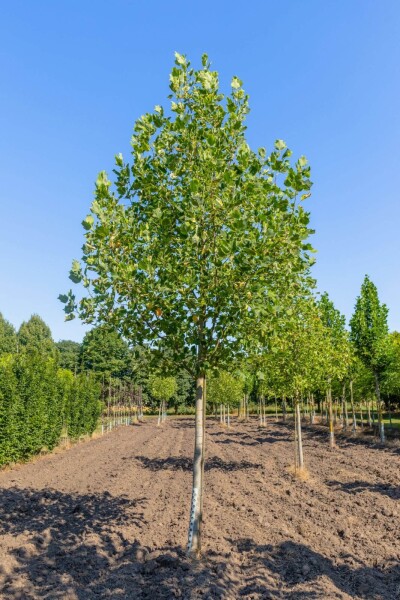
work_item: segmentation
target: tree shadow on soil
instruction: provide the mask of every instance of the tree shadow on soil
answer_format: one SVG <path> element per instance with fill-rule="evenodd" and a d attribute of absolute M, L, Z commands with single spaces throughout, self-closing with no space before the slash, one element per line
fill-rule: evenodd
<path fill-rule="evenodd" d="M 316 552 L 305 545 L 287 541 L 277 546 L 265 545 L 256 545 L 252 540 L 244 539 L 237 543 L 238 550 L 245 554 L 250 553 L 250 568 L 254 568 L 258 580 L 260 572 L 275 573 L 288 588 L 283 597 L 288 598 L 321 598 L 321 589 L 316 581 L 323 576 L 327 577 L 337 589 L 355 598 L 396 598 L 400 591 L 400 566 L 395 558 L 384 561 L 384 568 L 369 567 L 350 554 L 343 553 L 335 563 L 331 560 Z M 290 588 L 295 586 L 308 589 L 303 591 L 300 589 L 291 595 Z M 251 592 L 256 591 L 249 581 L 247 591 Z M 261 587 L 259 581 L 256 586 Z"/>
<path fill-rule="evenodd" d="M 257 446 L 266 443 L 270 444 L 285 441 L 291 441 L 291 438 L 287 434 L 287 432 L 279 431 L 268 431 L 268 429 L 258 428 L 257 429 L 254 436 L 244 432 L 231 430 L 224 430 L 216 432 L 210 432 L 208 435 L 217 437 L 212 441 L 217 444 L 225 444 L 223 445 L 234 444 L 248 446 Z M 224 439 L 220 439 L 218 438 L 224 435 Z M 262 435 L 264 431 L 266 435 Z"/>
<path fill-rule="evenodd" d="M 151 471 L 167 470 L 176 471 L 182 470 L 187 471 L 191 471 L 193 467 L 193 459 L 186 457 L 175 457 L 171 456 L 164 458 L 151 458 L 144 456 L 133 456 L 134 460 L 138 461 L 147 469 Z M 243 460 L 239 461 L 226 461 L 216 456 L 207 458 L 205 465 L 205 471 L 215 470 L 226 471 L 234 471 L 244 469 L 259 469 L 259 464 Z"/>
<path fill-rule="evenodd" d="M 4 558 L 0 564 L 0 597 L 9 599 L 52 598 L 69 598 L 72 590 L 76 591 L 79 598 L 85 598 L 84 590 L 108 571 L 111 559 L 122 552 L 128 543 L 121 533 L 124 523 L 129 523 L 141 528 L 144 524 L 141 508 L 145 502 L 144 498 L 132 500 L 122 497 L 113 497 L 107 492 L 100 494 L 69 494 L 50 489 L 39 490 L 13 488 L 0 491 L 0 535 L 8 534 L 14 537 L 24 534 L 22 545 L 14 547 L 14 542 L 10 543 L 9 556 L 10 560 L 6 562 Z M 78 592 L 82 587 L 82 596 Z"/>
<path fill-rule="evenodd" d="M 386 496 L 394 500 L 400 500 L 400 487 L 394 486 L 389 484 L 379 483 L 374 484 L 366 481 L 359 480 L 352 482 L 341 482 L 334 480 L 326 482 L 327 484 L 337 490 L 345 492 L 349 494 L 356 494 L 365 491 L 369 491 L 373 493 L 378 493 Z"/>
<path fill-rule="evenodd" d="M 335 597 L 337 592 L 344 592 L 355 598 L 396 598 L 399 591 L 400 569 L 397 562 L 385 560 L 385 569 L 368 567 L 349 554 L 342 554 L 335 563 L 304 545 L 288 541 L 278 545 L 257 545 L 250 539 L 228 540 L 232 552 L 220 553 L 211 549 L 205 552 L 201 561 L 192 561 L 187 558 L 182 548 L 167 546 L 155 550 L 141 546 L 137 540 L 130 544 L 123 536 L 123 525 L 129 520 L 140 526 L 144 524 L 140 511 L 144 499 L 132 502 L 123 498 L 113 498 L 109 494 L 89 495 L 66 494 L 50 490 L 13 489 L 0 491 L 0 534 L 11 534 L 13 538 L 9 552 L 12 562 L 0 566 L 0 596 L 9 600 L 67 599 L 90 600 L 101 598 L 146 600 L 173 599 L 191 600 L 202 598 L 208 600 L 248 598 L 254 600 L 279 599 L 308 600 L 326 597 Z M 16 535 L 24 534 L 23 546 L 15 547 Z M 323 587 L 320 580 L 324 576 Z"/>

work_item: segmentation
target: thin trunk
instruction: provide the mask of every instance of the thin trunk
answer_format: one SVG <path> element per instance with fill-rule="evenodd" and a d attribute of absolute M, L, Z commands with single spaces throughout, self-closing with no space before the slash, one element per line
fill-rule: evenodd
<path fill-rule="evenodd" d="M 370 428 L 372 427 L 371 410 L 370 403 L 370 399 L 366 400 L 367 407 L 368 419 L 368 424 Z"/>
<path fill-rule="evenodd" d="M 384 444 L 385 442 L 385 434 L 382 410 L 379 379 L 377 372 L 374 373 L 375 379 L 376 399 L 378 412 L 379 434 L 381 443 Z"/>
<path fill-rule="evenodd" d="M 346 396 L 346 386 L 344 382 L 343 387 L 343 401 L 344 421 L 344 429 L 347 430 L 348 428 L 349 423 L 348 418 L 347 401 Z"/>
<path fill-rule="evenodd" d="M 332 397 L 331 388 L 329 388 L 328 392 L 329 414 L 329 430 L 330 444 L 330 448 L 333 449 L 335 445 L 334 428 L 333 412 L 332 401 Z"/>
<path fill-rule="evenodd" d="M 297 398 L 295 401 L 295 428 L 296 436 L 295 434 L 296 440 L 296 455 L 297 461 L 296 468 L 302 470 L 304 466 L 303 451 L 302 442 L 301 419 L 300 404 Z"/>
<path fill-rule="evenodd" d="M 282 403 L 283 421 L 286 422 L 287 414 L 286 398 L 284 395 Z"/>
<path fill-rule="evenodd" d="M 187 553 L 192 556 L 199 557 L 201 552 L 201 536 L 203 493 L 204 469 L 204 462 L 205 446 L 204 442 L 205 434 L 205 374 L 200 374 L 197 379 L 196 398 L 195 431 L 194 460 L 193 463 L 193 475 L 192 496 L 188 538 Z"/>
<path fill-rule="evenodd" d="M 353 382 L 351 379 L 350 384 L 350 398 L 351 402 L 352 418 L 352 432 L 355 433 L 357 428 L 356 414 L 355 409 L 353 393 Z"/>

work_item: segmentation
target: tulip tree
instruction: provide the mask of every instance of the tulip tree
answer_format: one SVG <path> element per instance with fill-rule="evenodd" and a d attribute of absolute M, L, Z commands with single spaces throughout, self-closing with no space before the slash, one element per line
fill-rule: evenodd
<path fill-rule="evenodd" d="M 207 380 L 207 395 L 210 401 L 216 404 L 224 405 L 228 405 L 228 412 L 230 406 L 239 406 L 243 396 L 244 386 L 243 381 L 240 377 L 223 370 L 212 374 Z M 228 413 L 228 426 L 230 425 L 229 412 Z"/>
<path fill-rule="evenodd" d="M 303 156 L 293 163 L 284 141 L 278 140 L 270 154 L 263 148 L 252 151 L 245 139 L 245 119 L 249 109 L 248 98 L 238 77 L 232 78 L 230 94 L 226 96 L 220 91 L 218 73 L 212 70 L 206 54 L 202 59 L 202 68 L 194 70 L 185 56 L 177 54 L 170 78 L 170 110 L 159 106 L 136 121 L 131 142 L 131 161 L 125 161 L 121 154 L 117 155 L 113 183 L 103 171 L 98 177 L 90 214 L 83 221 L 86 234 L 82 260 L 73 262 L 70 278 L 77 283 L 82 282 L 86 292 L 78 302 L 72 292 L 61 296 L 69 320 L 76 314 L 86 322 L 112 324 L 127 339 L 159 350 L 167 349 L 178 367 L 185 365 L 197 383 L 192 500 L 188 547 L 189 555 L 199 555 L 201 544 L 202 496 L 204 473 L 205 371 L 221 368 L 270 333 L 277 321 L 280 296 L 291 294 L 299 279 L 306 275 L 311 261 L 311 246 L 307 243 L 309 215 L 302 207 L 311 187 L 309 166 Z"/>
<path fill-rule="evenodd" d="M 357 355 L 374 377 L 376 398 L 377 402 L 380 437 L 382 443 L 385 442 L 384 424 L 382 417 L 381 394 L 380 388 L 382 376 L 388 364 L 388 326 L 387 322 L 388 312 L 386 305 L 381 303 L 378 296 L 377 287 L 366 275 L 361 288 L 361 295 L 357 298 L 354 313 L 350 321 L 351 337 Z"/>
<path fill-rule="evenodd" d="M 149 387 L 151 395 L 156 399 L 160 401 L 160 405 L 158 425 L 161 421 L 165 421 L 166 412 L 167 408 L 167 403 L 175 394 L 177 390 L 177 382 L 175 377 L 171 376 L 164 377 L 160 376 L 153 376 L 149 382 Z"/>

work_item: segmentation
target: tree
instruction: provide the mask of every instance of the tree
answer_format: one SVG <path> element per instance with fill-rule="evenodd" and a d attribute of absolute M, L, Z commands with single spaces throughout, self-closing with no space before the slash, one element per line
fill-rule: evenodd
<path fill-rule="evenodd" d="M 35 352 L 45 355 L 52 356 L 56 356 L 56 347 L 52 337 L 51 330 L 39 315 L 35 314 L 27 321 L 22 323 L 18 331 L 18 343 L 20 351 Z"/>
<path fill-rule="evenodd" d="M 0 354 L 11 353 L 15 353 L 17 350 L 17 337 L 15 329 L 13 325 L 5 319 L 0 312 Z"/>
<path fill-rule="evenodd" d="M 62 340 L 58 342 L 57 341 L 56 346 L 59 352 L 59 364 L 60 368 L 69 370 L 75 373 L 78 367 L 81 344 L 70 340 Z"/>
<path fill-rule="evenodd" d="M 244 382 L 242 378 L 223 370 L 212 375 L 207 382 L 207 393 L 212 402 L 216 404 L 231 406 L 239 406 L 242 400 L 243 396 Z M 228 413 L 228 426 L 229 424 L 229 411 Z"/>
<path fill-rule="evenodd" d="M 370 370 L 374 378 L 378 412 L 379 429 L 381 442 L 385 442 L 384 422 L 382 417 L 381 394 L 380 389 L 381 379 L 388 363 L 388 326 L 387 322 L 388 310 L 385 304 L 380 303 L 376 287 L 366 274 L 362 285 L 360 295 L 356 300 L 354 313 L 350 321 L 351 332 L 350 336 L 357 354 L 366 367 Z"/>
<path fill-rule="evenodd" d="M 177 388 L 177 383 L 175 377 L 168 376 L 168 377 L 157 376 L 153 376 L 150 380 L 150 392 L 154 398 L 160 401 L 160 408 L 159 419 L 158 424 L 165 419 L 167 407 L 167 402 L 176 394 Z"/>
<path fill-rule="evenodd" d="M 86 333 L 82 342 L 80 350 L 79 362 L 81 370 L 88 371 L 92 371 L 100 375 L 110 377 L 122 378 L 130 373 L 130 369 L 131 357 L 128 345 L 115 330 L 111 330 L 105 326 L 99 326 Z"/>
<path fill-rule="evenodd" d="M 342 381 L 345 377 L 351 362 L 351 350 L 349 344 L 348 332 L 345 327 L 346 322 L 345 318 L 335 307 L 333 303 L 329 298 L 328 293 L 323 293 L 319 302 L 319 307 L 322 321 L 324 328 L 324 340 L 323 355 L 325 360 L 325 364 L 324 368 L 326 379 L 327 399 L 329 412 L 330 445 L 332 449 L 335 445 L 334 430 L 334 424 L 332 406 L 332 381 L 335 379 Z"/>
<path fill-rule="evenodd" d="M 310 195 L 310 169 L 304 156 L 292 165 L 289 150 L 281 139 L 268 156 L 264 148 L 252 152 L 245 139 L 245 117 L 249 111 L 248 98 L 238 77 L 232 78 L 230 95 L 225 97 L 219 89 L 218 73 L 212 71 L 206 54 L 202 59 L 203 68 L 195 71 L 184 56 L 176 54 L 175 65 L 170 76 L 171 114 L 159 106 L 136 122 L 132 139 L 132 162 L 125 162 L 120 153 L 116 158 L 114 187 L 104 171 L 98 177 L 91 212 L 83 221 L 86 237 L 82 261 L 73 261 L 70 277 L 74 283 L 82 282 L 88 293 L 77 303 L 72 292 L 60 296 L 69 320 L 77 314 L 86 322 L 112 324 L 127 338 L 161 351 L 168 349 L 176 367 L 186 367 L 196 382 L 196 407 L 192 505 L 188 546 L 189 553 L 199 555 L 201 545 L 202 495 L 204 474 L 205 376 L 207 371 L 229 365 L 233 357 L 266 336 L 276 323 L 281 295 L 287 296 L 309 270 L 311 245 L 307 244 L 309 215 L 303 208 L 303 200 Z"/>

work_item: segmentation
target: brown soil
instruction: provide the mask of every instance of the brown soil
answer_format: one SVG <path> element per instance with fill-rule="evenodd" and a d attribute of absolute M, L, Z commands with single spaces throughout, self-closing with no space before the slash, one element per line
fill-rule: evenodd
<path fill-rule="evenodd" d="M 329 451 L 326 430 L 317 427 L 304 432 L 304 448 L 309 478 L 296 478 L 289 470 L 295 460 L 291 424 L 270 423 L 266 429 L 259 429 L 254 421 L 223 430 L 210 420 L 207 426 L 207 453 L 203 560 L 190 562 L 184 555 L 190 502 L 193 419 L 171 419 L 159 429 L 152 420 L 139 426 L 123 427 L 102 437 L 0 474 L 0 597 L 4 599 L 152 599 L 258 599 L 279 598 L 298 599 L 330 598 L 400 599 L 399 489 L 400 457 L 397 449 L 382 449 L 362 439 L 339 439 L 337 449 Z"/>

